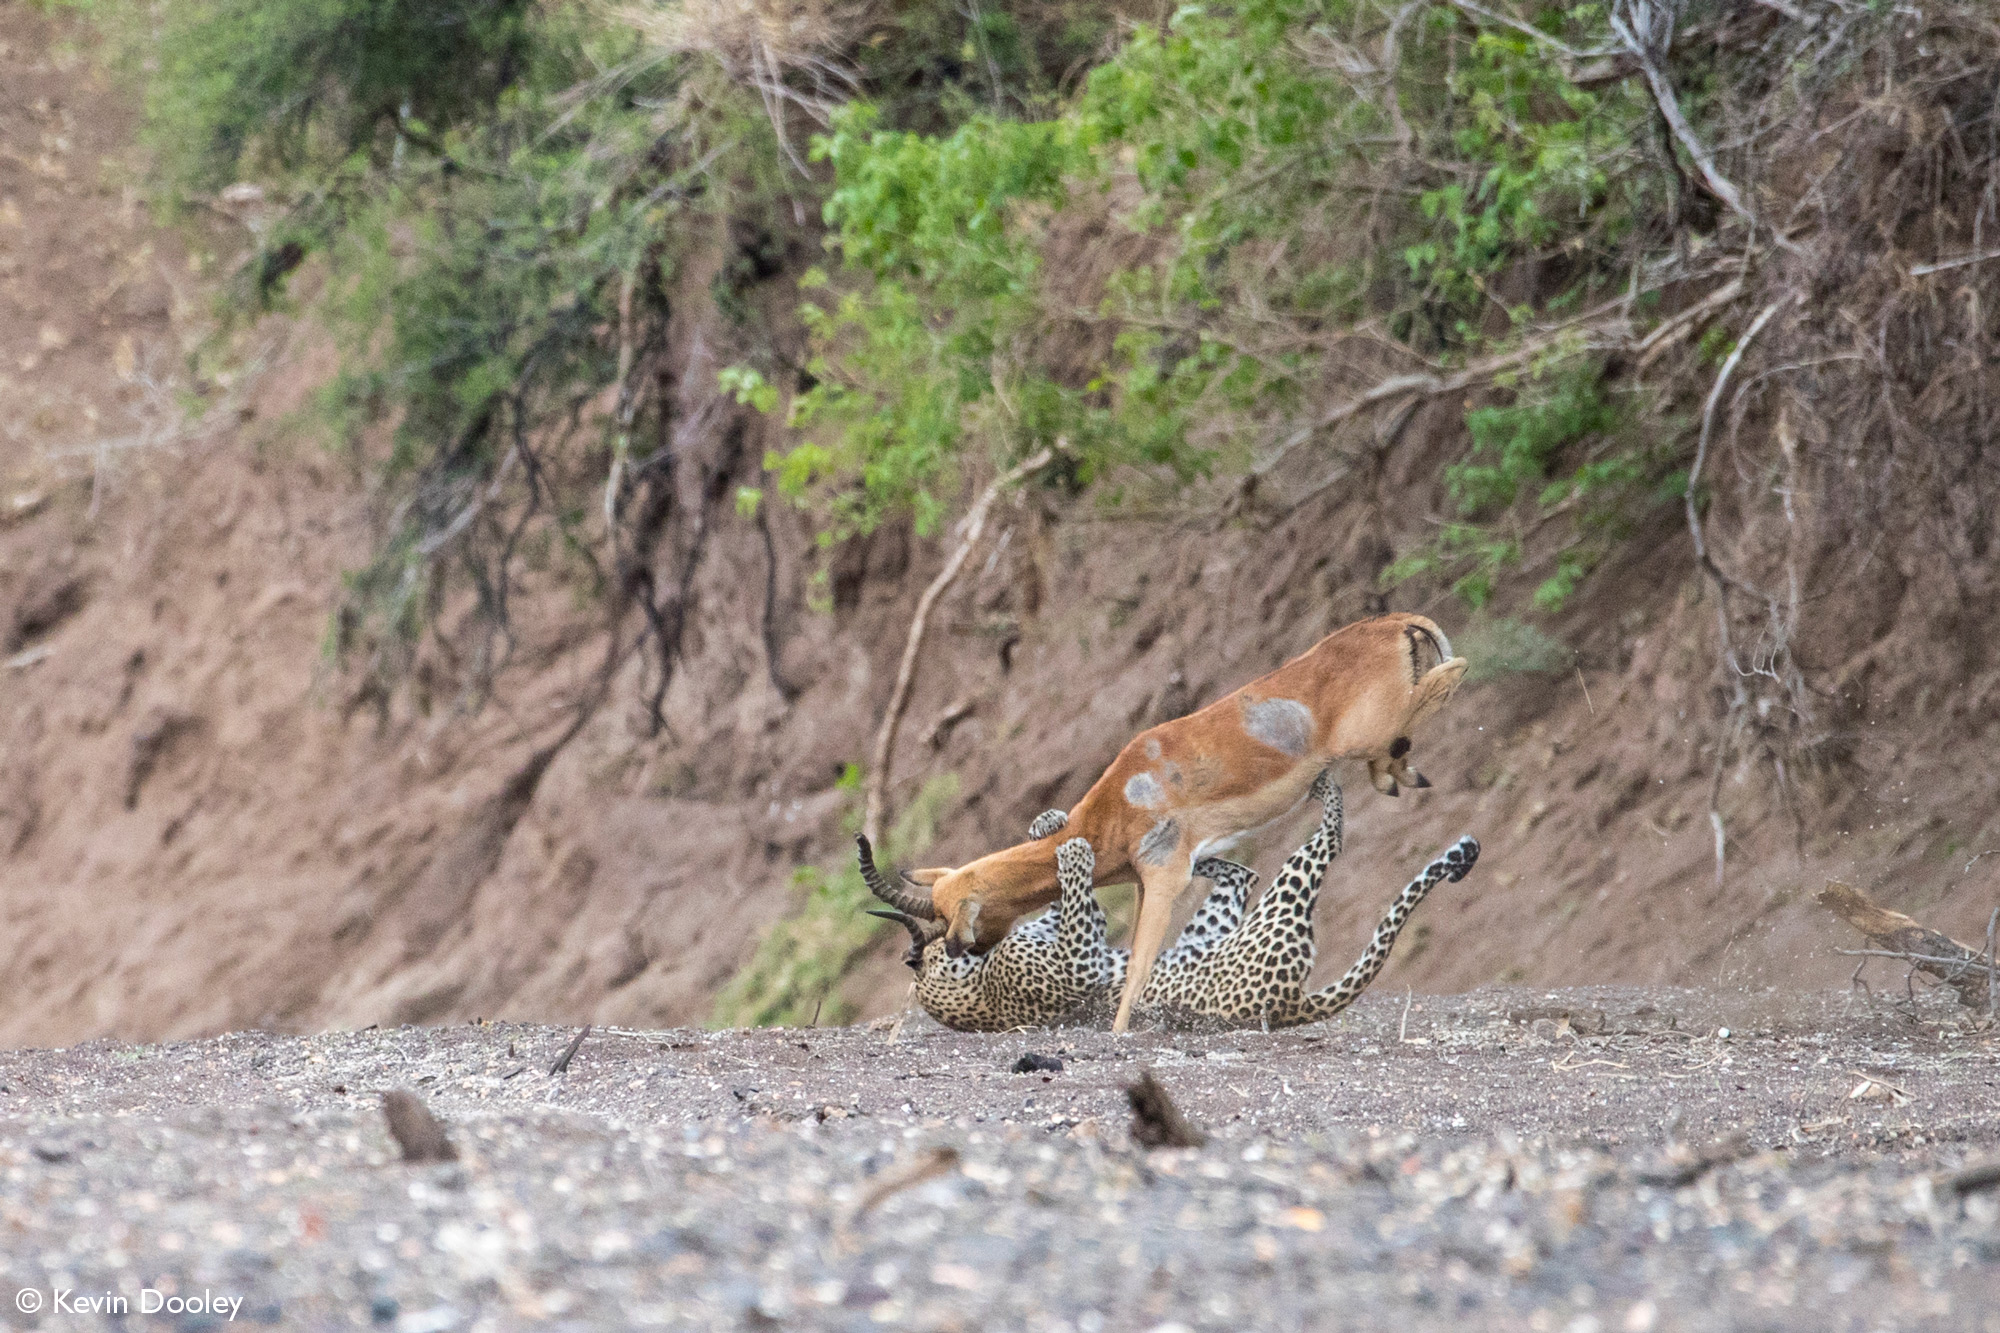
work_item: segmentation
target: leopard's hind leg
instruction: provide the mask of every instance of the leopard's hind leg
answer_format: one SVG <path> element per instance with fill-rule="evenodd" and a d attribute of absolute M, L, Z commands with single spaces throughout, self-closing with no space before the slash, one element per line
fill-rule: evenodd
<path fill-rule="evenodd" d="M 1075 837 L 1062 844 L 1057 851 L 1059 896 L 1057 909 L 1056 944 L 1058 970 L 1067 976 L 1072 1008 L 1115 992 L 1116 983 L 1122 983 L 1124 968 L 1117 966 L 1109 942 L 1108 920 L 1093 890 L 1094 855 L 1087 840 Z"/>
<path fill-rule="evenodd" d="M 1365 991 L 1386 963 L 1399 934 L 1412 912 L 1438 883 L 1448 879 L 1456 883 L 1468 873 L 1479 857 L 1479 844 L 1470 837 L 1463 837 L 1442 855 L 1434 860 L 1402 890 L 1378 925 L 1366 950 L 1336 983 L 1307 995 L 1281 1025 L 1292 1026 L 1322 1021 L 1340 1013 Z"/>
<path fill-rule="evenodd" d="M 1314 962 L 1311 911 L 1328 865 L 1340 852 L 1343 829 L 1342 795 L 1329 769 L 1318 776 L 1311 791 L 1322 801 L 1322 821 L 1308 841 L 1291 856 L 1236 929 L 1214 944 L 1204 955 L 1153 980 L 1144 1002 L 1172 1022 L 1196 1017 L 1222 1024 L 1267 1022 L 1281 1017 L 1295 1008 Z"/>
<path fill-rule="evenodd" d="M 1194 878 L 1210 880 L 1213 887 L 1171 948 L 1156 962 L 1155 969 L 1183 967 L 1199 962 L 1224 938 L 1238 928 L 1244 916 L 1249 895 L 1258 881 L 1258 875 L 1249 867 L 1224 859 L 1211 857 L 1198 860 L 1193 867 Z"/>

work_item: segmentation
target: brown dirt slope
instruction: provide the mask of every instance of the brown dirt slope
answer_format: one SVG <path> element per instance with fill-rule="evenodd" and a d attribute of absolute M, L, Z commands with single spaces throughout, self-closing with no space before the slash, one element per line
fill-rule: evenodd
<path fill-rule="evenodd" d="M 242 243 L 226 218 L 175 234 L 154 226 L 130 188 L 129 112 L 36 6 L 0 3 L 0 670 L 0 1044 L 485 1017 L 657 1024 L 701 1021 L 716 990 L 795 900 L 793 869 L 847 855 L 836 773 L 867 750 L 917 594 L 942 560 L 938 545 L 892 528 L 834 553 L 830 614 L 807 607 L 810 535 L 796 515 L 775 514 L 777 662 L 764 649 L 766 549 L 754 528 L 722 518 L 693 584 L 693 620 L 658 737 L 630 713 L 633 665 L 606 708 L 541 772 L 528 764 L 584 688 L 599 651 L 559 595 L 523 614 L 531 642 L 491 703 L 470 715 L 417 686 L 376 708 L 319 651 L 341 575 L 364 550 L 370 514 L 365 486 L 291 415 L 326 371 L 311 333 L 274 323 L 246 335 L 236 382 L 188 385 L 184 352 L 202 332 L 210 281 Z M 1415 864 L 1464 831 L 1486 847 L 1476 883 L 1428 908 L 1381 985 L 1455 991 L 1490 981 L 1819 986 L 1845 981 L 1844 938 L 1809 899 L 1833 875 L 1962 938 L 1977 938 L 2000 891 L 1999 774 L 1983 760 L 2000 740 L 2000 621 L 1965 610 L 1994 579 L 1991 560 L 1947 565 L 1928 545 L 1883 541 L 1810 570 L 1814 661 L 1842 684 L 1840 763 L 1796 776 L 1789 810 L 1763 762 L 1723 771 L 1728 867 L 1719 885 L 1707 808 L 1715 734 L 1713 624 L 1677 514 L 1665 512 L 1550 630 L 1576 655 L 1556 670 L 1495 673 L 1470 685 L 1417 744 L 1434 789 L 1390 802 L 1349 774 L 1349 849 L 1323 903 L 1322 952 L 1340 959 Z M 1109 516 L 1043 491 L 1011 503 L 937 621 L 897 756 L 898 796 L 947 771 L 962 784 L 934 857 L 948 863 L 1014 839 L 1038 810 L 1072 802 L 1135 729 L 1215 697 L 1383 603 L 1375 578 L 1392 551 L 1420 533 L 1458 405 L 1434 404 L 1350 480 L 1259 524 Z M 695 504 L 752 480 L 762 426 L 721 414 Z M 865 1013 L 901 1008 L 905 979 L 889 940 L 848 991 Z M 1492 640 L 1449 599 L 1398 596 L 1395 605 L 1437 616 L 1476 658 Z M 215 406 L 196 424 L 176 415 L 190 387 Z M 713 365 L 691 364 L 684 384 L 712 385 Z"/>

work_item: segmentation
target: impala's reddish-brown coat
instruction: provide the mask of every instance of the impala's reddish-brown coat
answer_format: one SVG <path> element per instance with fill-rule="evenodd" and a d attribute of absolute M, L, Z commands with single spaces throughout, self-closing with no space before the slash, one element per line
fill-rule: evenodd
<path fill-rule="evenodd" d="M 1149 729 L 1132 740 L 1071 811 L 1065 829 L 956 867 L 915 872 L 908 878 L 932 888 L 931 905 L 953 950 L 991 948 L 1021 916 L 1045 906 L 1056 897 L 1056 847 L 1067 838 L 1086 837 L 1094 851 L 1096 884 L 1139 880 L 1141 898 L 1132 941 L 1132 963 L 1113 1030 L 1124 1031 L 1198 857 L 1220 852 L 1245 835 L 1286 816 L 1304 800 L 1315 776 L 1336 759 L 1363 759 L 1377 788 L 1393 796 L 1402 784 L 1429 785 L 1406 766 L 1410 732 L 1449 698 L 1466 669 L 1440 628 L 1424 617 L 1397 613 L 1345 626 L 1290 662 L 1194 713 Z"/>

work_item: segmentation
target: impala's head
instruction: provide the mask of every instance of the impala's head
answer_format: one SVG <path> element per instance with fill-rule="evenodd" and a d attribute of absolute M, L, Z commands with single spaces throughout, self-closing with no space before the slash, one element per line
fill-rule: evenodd
<path fill-rule="evenodd" d="M 994 901 L 993 886 L 985 882 L 979 861 L 958 868 L 933 868 L 908 872 L 905 877 L 913 885 L 928 889 L 930 902 L 942 929 L 945 950 L 954 958 L 968 953 L 984 954 L 1004 937 L 1020 913 Z"/>
<path fill-rule="evenodd" d="M 872 891 L 890 905 L 892 911 L 877 913 L 903 922 L 908 930 L 924 932 L 924 943 L 941 938 L 950 957 L 985 953 L 1004 938 L 1017 920 L 1056 898 L 1054 837 L 1042 837 L 955 868 L 941 867 L 900 873 L 901 885 L 892 885 L 875 870 L 862 840 L 864 872 Z"/>
<path fill-rule="evenodd" d="M 1382 617 L 1380 622 L 1399 627 L 1396 669 L 1406 692 L 1390 739 L 1379 751 L 1365 755 L 1373 785 L 1386 795 L 1397 796 L 1403 787 L 1422 789 L 1432 784 L 1409 764 L 1412 731 L 1444 705 L 1457 688 L 1467 669 L 1467 659 L 1455 656 L 1442 630 L 1426 618 L 1406 614 Z"/>

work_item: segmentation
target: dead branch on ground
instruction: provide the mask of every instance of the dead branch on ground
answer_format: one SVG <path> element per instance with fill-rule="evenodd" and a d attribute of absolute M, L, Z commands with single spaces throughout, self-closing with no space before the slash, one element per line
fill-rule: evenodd
<path fill-rule="evenodd" d="M 1964 1006 L 1993 1014 L 1995 960 L 1901 913 L 1878 906 L 1859 891 L 1840 881 L 1831 881 L 1815 899 L 1876 946 L 1874 950 L 1838 950 L 1847 956 L 1881 956 L 1901 959 L 1952 988 Z"/>
<path fill-rule="evenodd" d="M 1701 1148 L 1676 1143 L 1669 1148 L 1663 1161 L 1655 1166 L 1638 1170 L 1634 1176 L 1639 1183 L 1675 1189 L 1691 1185 L 1712 1170 L 1732 1164 L 1750 1155 L 1752 1150 L 1747 1134 L 1740 1130 L 1724 1136 Z"/>
<path fill-rule="evenodd" d="M 1935 1187 L 1940 1190 L 1961 1197 L 2000 1187 L 2000 1160 L 1967 1167 L 1951 1175 L 1939 1177 Z"/>
<path fill-rule="evenodd" d="M 884 1173 L 861 1197 L 854 1208 L 851 1220 L 858 1220 L 893 1195 L 949 1173 L 959 1166 L 961 1159 L 960 1151 L 950 1146 L 937 1146 L 928 1150 L 909 1163 Z"/>
<path fill-rule="evenodd" d="M 592 1025 L 586 1023 L 551 1065 L 549 1071 L 550 1076 L 566 1073 L 579 1049 L 592 1030 Z"/>

